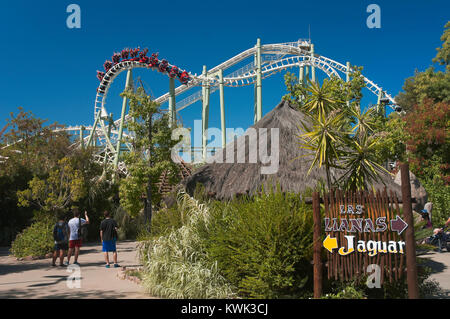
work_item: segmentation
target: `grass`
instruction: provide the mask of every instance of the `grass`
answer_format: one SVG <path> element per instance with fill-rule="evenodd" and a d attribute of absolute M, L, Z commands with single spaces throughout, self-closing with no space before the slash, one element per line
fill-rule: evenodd
<path fill-rule="evenodd" d="M 233 298 L 235 294 L 233 288 L 219 272 L 216 264 L 210 262 L 202 246 L 202 242 L 195 229 L 199 223 L 207 225 L 209 216 L 208 207 L 200 203 L 182 192 L 178 197 L 177 202 L 182 218 L 182 226 L 171 231 L 157 238 L 152 238 L 141 243 L 139 254 L 141 261 L 144 266 L 142 283 L 147 292 L 155 296 L 166 298 L 195 298 L 199 299 L 212 298 Z"/>

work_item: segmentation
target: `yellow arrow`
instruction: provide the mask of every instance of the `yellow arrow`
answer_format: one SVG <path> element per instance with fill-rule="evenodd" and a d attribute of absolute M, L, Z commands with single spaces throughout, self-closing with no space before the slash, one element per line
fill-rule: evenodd
<path fill-rule="evenodd" d="M 323 242 L 323 246 L 331 253 L 333 252 L 333 249 L 338 248 L 337 238 L 331 238 L 330 235 L 328 235 Z"/>

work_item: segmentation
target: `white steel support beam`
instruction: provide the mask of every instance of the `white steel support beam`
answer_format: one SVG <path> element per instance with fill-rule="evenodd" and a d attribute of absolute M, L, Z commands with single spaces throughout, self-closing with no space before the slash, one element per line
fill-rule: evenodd
<path fill-rule="evenodd" d="M 172 127 L 175 125 L 176 121 L 176 105 L 175 86 L 175 79 L 171 77 L 169 79 L 169 115 L 170 119 L 169 122 L 169 126 Z"/>
<path fill-rule="evenodd" d="M 257 111 L 256 109 L 257 121 L 261 120 L 262 114 L 262 82 L 261 61 L 261 41 L 258 37 L 256 47 L 256 58 L 257 62 L 256 67 L 256 100 Z"/>
<path fill-rule="evenodd" d="M 315 68 L 312 64 L 311 69 L 311 78 L 312 82 L 316 82 L 316 77 Z M 314 44 L 312 44 L 310 45 L 311 51 L 311 56 L 313 60 L 314 58 Z"/>
<path fill-rule="evenodd" d="M 118 165 L 122 141 L 124 124 L 125 120 L 127 105 L 127 98 L 123 97 L 122 109 L 121 114 L 121 119 L 119 128 L 119 132 L 117 141 L 116 150 L 114 161 L 114 172 L 116 172 Z M 126 90 L 132 87 L 133 76 L 132 75 L 132 69 L 128 69 L 127 73 L 125 89 Z"/>
<path fill-rule="evenodd" d="M 221 68 L 219 71 L 219 84 L 220 104 L 221 124 L 222 143 L 222 147 L 223 149 L 226 145 L 226 135 L 225 114 L 224 93 L 223 70 Z"/>
<path fill-rule="evenodd" d="M 257 86 L 257 82 L 255 79 L 254 86 L 254 117 L 253 121 L 254 125 L 258 120 L 257 117 Z M 256 69 L 257 65 L 257 55 L 255 52 L 254 59 L 254 66 Z M 256 75 L 255 77 L 257 77 Z"/>
<path fill-rule="evenodd" d="M 98 112 L 93 127 L 89 136 L 88 142 L 87 143 L 87 147 L 90 147 L 92 142 L 93 138 L 95 138 L 95 132 L 98 122 L 99 121 L 101 116 L 101 112 Z M 95 147 L 96 145 L 96 138 L 95 141 Z"/>
<path fill-rule="evenodd" d="M 350 80 L 350 73 L 351 67 L 350 62 L 347 61 L 346 64 L 346 73 L 345 71 L 346 77 L 346 82 L 349 82 Z M 348 101 L 346 102 L 348 107 L 350 106 L 350 101 Z"/>
<path fill-rule="evenodd" d="M 84 149 L 84 132 L 85 128 L 86 127 L 82 126 L 80 128 L 80 144 L 82 149 Z"/>
<path fill-rule="evenodd" d="M 202 142 L 202 146 L 203 160 L 206 161 L 207 151 L 208 128 L 209 114 L 209 103 L 210 87 L 207 78 L 207 70 L 205 64 L 203 67 L 203 71 L 202 75 L 203 75 L 205 80 L 203 81 L 202 90 Z"/>
<path fill-rule="evenodd" d="M 385 96 L 384 95 L 384 91 L 382 90 L 380 90 L 378 95 L 377 108 L 377 113 L 380 114 L 384 116 L 385 114 L 385 106 L 383 102 L 382 104 L 382 100 Z"/>
<path fill-rule="evenodd" d="M 304 85 L 304 74 L 305 70 L 303 65 L 302 64 L 299 68 L 299 84 Z"/>

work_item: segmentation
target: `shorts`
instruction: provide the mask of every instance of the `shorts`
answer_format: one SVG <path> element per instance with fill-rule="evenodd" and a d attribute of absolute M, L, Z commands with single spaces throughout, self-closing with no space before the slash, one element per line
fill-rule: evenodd
<path fill-rule="evenodd" d="M 67 250 L 68 248 L 68 244 L 66 243 L 55 243 L 54 250 L 55 251 L 63 250 Z"/>
<path fill-rule="evenodd" d="M 102 251 L 105 252 L 116 252 L 116 241 L 114 238 L 113 240 L 103 241 L 102 244 Z"/>
<path fill-rule="evenodd" d="M 77 239 L 79 240 L 70 240 L 69 243 L 69 248 L 81 247 L 82 245 L 82 239 Z"/>

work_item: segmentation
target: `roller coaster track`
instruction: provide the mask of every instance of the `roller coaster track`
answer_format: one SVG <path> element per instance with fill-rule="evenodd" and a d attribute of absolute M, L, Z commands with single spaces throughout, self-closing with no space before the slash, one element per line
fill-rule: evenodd
<path fill-rule="evenodd" d="M 276 73 L 293 67 L 308 66 L 313 66 L 323 71 L 329 76 L 333 75 L 341 78 L 340 74 L 352 73 L 352 69 L 348 69 L 346 65 L 340 63 L 329 58 L 315 54 L 313 58 L 309 50 L 309 43 L 304 41 L 262 45 L 262 53 L 266 55 L 262 69 L 263 78 L 267 78 Z M 218 91 L 218 77 L 217 73 L 221 69 L 225 71 L 244 60 L 255 55 L 256 48 L 252 47 L 209 70 L 206 78 L 202 75 L 190 75 L 194 79 L 186 85 L 181 85 L 175 88 L 175 95 L 178 96 L 195 87 L 201 86 L 204 81 L 208 82 L 211 87 L 211 93 Z M 225 76 L 224 77 L 224 85 L 230 87 L 240 87 L 254 84 L 256 77 L 256 67 L 253 61 L 245 66 Z M 201 100 L 201 91 L 198 91 L 176 103 L 176 110 L 178 112 Z M 366 88 L 370 90 L 373 94 L 378 95 L 383 91 L 386 98 L 388 98 L 392 105 L 396 104 L 394 98 L 388 94 L 379 86 L 369 79 L 364 77 Z M 97 116 L 98 112 L 105 109 L 107 90 L 105 94 L 97 94 L 94 115 Z M 134 63 L 123 68 L 120 64 L 115 67 L 113 79 L 121 72 L 134 67 L 140 67 L 145 68 L 146 66 L 138 63 Z M 168 101 L 169 97 L 169 92 L 156 98 L 155 102 L 162 104 Z M 116 126 L 120 125 L 120 119 L 114 122 Z M 125 118 L 125 122 L 131 119 L 128 114 Z M 285 55 L 293 55 L 288 57 Z"/>
<path fill-rule="evenodd" d="M 294 42 L 261 45 L 262 58 L 261 69 L 261 75 L 263 79 L 282 71 L 293 67 L 310 66 L 322 71 L 329 77 L 334 76 L 339 78 L 354 71 L 348 66 L 324 56 L 312 53 L 310 41 L 301 40 Z M 208 70 L 207 75 L 190 74 L 190 81 L 175 88 L 175 97 L 187 92 L 195 87 L 200 87 L 206 83 L 210 88 L 210 93 L 216 92 L 219 88 L 219 70 L 225 71 L 250 58 L 254 58 L 257 51 L 257 47 L 252 47 Z M 115 64 L 106 74 L 97 91 L 94 110 L 94 119 L 103 119 L 107 116 L 106 107 L 106 100 L 110 86 L 119 73 L 134 68 L 148 68 L 147 64 L 134 61 L 126 61 Z M 257 77 L 257 65 L 253 61 L 223 76 L 223 84 L 227 87 L 238 87 L 254 85 Z M 104 138 L 107 130 L 105 121 L 99 120 L 100 127 L 96 131 L 99 145 L 105 145 L 102 154 L 103 160 L 111 161 L 116 154 L 117 131 L 111 131 L 111 139 Z M 176 112 L 182 111 L 203 98 L 201 89 L 176 103 Z M 379 86 L 369 79 L 363 76 L 366 87 L 369 91 L 378 96 L 382 93 L 391 103 L 390 107 L 394 108 L 396 100 Z M 169 92 L 156 98 L 155 102 L 162 104 L 168 101 L 170 96 Z M 114 126 L 119 127 L 122 119 L 114 120 Z M 124 119 L 125 124 L 132 118 L 127 114 Z M 121 171 L 125 173 L 125 166 L 121 163 Z M 88 142 L 87 136 L 84 142 Z"/>
<path fill-rule="evenodd" d="M 80 132 L 83 137 L 72 146 L 75 147 L 92 143 L 97 149 L 94 159 L 109 166 L 117 155 L 117 144 L 119 140 L 124 147 L 131 150 L 132 146 L 129 142 L 131 138 L 131 133 L 124 132 L 121 140 L 117 128 L 131 120 L 131 116 L 127 114 L 121 124 L 122 119 L 112 120 L 109 116 L 106 108 L 108 93 L 112 83 L 121 72 L 138 68 L 150 68 L 156 71 L 157 67 L 151 67 L 147 64 L 139 61 L 125 60 L 113 65 L 104 75 L 97 89 L 94 106 L 94 125 L 87 127 L 78 126 L 64 128 L 65 131 Z M 343 64 L 321 55 L 313 53 L 312 46 L 309 40 L 299 40 L 295 42 L 291 42 L 261 45 L 261 79 L 267 78 L 281 71 L 295 67 L 310 66 L 322 71 L 329 77 L 335 76 L 339 78 L 353 72 L 351 67 Z M 257 47 L 254 46 L 211 68 L 206 74 L 189 74 L 189 80 L 174 89 L 174 97 L 177 97 L 195 88 L 199 88 L 206 84 L 210 89 L 210 94 L 216 92 L 219 88 L 219 72 L 224 71 L 223 85 L 227 87 L 241 87 L 255 84 L 257 77 L 257 66 L 254 62 L 254 57 L 257 53 Z M 201 89 L 176 102 L 175 108 L 177 113 L 203 99 Z M 393 110 L 396 103 L 393 97 L 386 92 L 378 85 L 366 77 L 362 76 L 368 90 L 378 96 L 384 95 L 389 101 Z M 155 102 L 162 104 L 169 101 L 171 94 L 168 92 L 156 98 Z M 123 174 L 127 174 L 125 164 L 119 161 L 117 169 Z M 231 70 L 247 59 L 253 60 L 236 70 Z M 84 136 L 83 131 L 87 132 L 87 136 Z"/>

